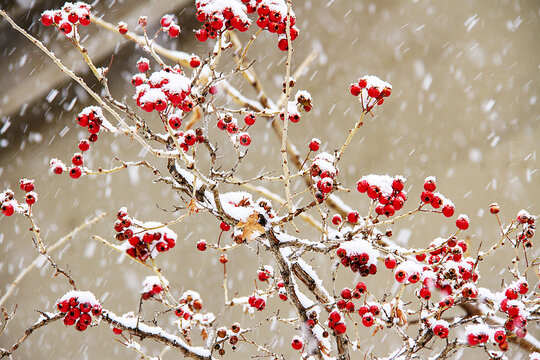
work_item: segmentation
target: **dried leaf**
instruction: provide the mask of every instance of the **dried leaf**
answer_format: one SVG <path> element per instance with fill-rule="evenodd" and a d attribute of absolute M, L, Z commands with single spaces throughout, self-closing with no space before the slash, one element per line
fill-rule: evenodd
<path fill-rule="evenodd" d="M 188 207 L 188 211 L 189 215 L 191 215 L 199 212 L 199 207 L 198 207 L 196 202 L 195 199 L 192 198 L 189 203 L 187 207 Z"/>
<path fill-rule="evenodd" d="M 397 306 L 395 310 L 396 314 L 396 315 L 400 321 L 402 325 L 406 325 L 407 323 L 407 319 L 405 313 L 398 307 Z"/>
<path fill-rule="evenodd" d="M 202 328 L 201 333 L 201 337 L 202 337 L 204 341 L 206 341 L 208 337 L 208 334 L 205 328 Z"/>
<path fill-rule="evenodd" d="M 263 233 L 265 232 L 265 229 L 258 223 L 259 215 L 256 211 L 250 216 L 246 222 L 238 222 L 237 227 L 243 229 L 242 238 L 243 240 L 252 241 L 254 238 L 254 233 L 258 232 Z"/>

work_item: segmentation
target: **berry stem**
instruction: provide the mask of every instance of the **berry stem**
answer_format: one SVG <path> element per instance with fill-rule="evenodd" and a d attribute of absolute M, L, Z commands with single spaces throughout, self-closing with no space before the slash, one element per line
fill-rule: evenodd
<path fill-rule="evenodd" d="M 289 120 L 288 108 L 290 97 L 290 79 L 291 69 L 292 45 L 290 35 L 290 21 L 291 1 L 287 0 L 287 12 L 286 33 L 288 45 L 286 65 L 285 90 L 284 121 L 281 143 L 282 167 L 285 178 L 284 183 L 285 181 L 286 204 L 290 214 L 293 211 L 291 199 L 290 178 L 290 171 L 288 167 L 287 135 Z"/>
<path fill-rule="evenodd" d="M 338 163 L 341 157 L 352 140 L 352 139 L 356 133 L 363 124 L 363 119 L 366 113 L 367 112 L 363 111 L 361 116 L 357 123 L 355 125 L 350 131 L 349 129 L 349 133 L 348 137 L 345 142 L 341 147 L 336 155 L 336 157 L 335 162 Z"/>

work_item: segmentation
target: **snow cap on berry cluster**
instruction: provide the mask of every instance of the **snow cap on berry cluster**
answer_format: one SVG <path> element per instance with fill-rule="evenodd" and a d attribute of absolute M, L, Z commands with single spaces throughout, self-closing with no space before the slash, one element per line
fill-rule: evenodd
<path fill-rule="evenodd" d="M 259 6 L 264 5 L 268 6 L 269 10 L 272 12 L 274 11 L 280 13 L 284 19 L 287 15 L 287 5 L 285 0 L 261 0 L 258 5 Z M 290 13 L 290 17 L 295 17 L 295 13 L 291 7 Z"/>
<path fill-rule="evenodd" d="M 449 323 L 447 321 L 440 319 L 438 320 L 433 320 L 430 322 L 430 326 L 432 330 L 433 329 L 437 326 L 440 325 L 446 328 L 450 327 L 449 326 Z"/>
<path fill-rule="evenodd" d="M 327 152 L 323 152 L 316 155 L 313 161 L 313 164 L 318 166 L 318 168 L 322 171 L 327 171 L 331 174 L 333 175 L 337 174 L 338 171 L 334 165 L 335 157 Z"/>
<path fill-rule="evenodd" d="M 491 328 L 486 324 L 475 324 L 471 325 L 468 325 L 465 329 L 465 336 L 467 337 L 470 335 L 478 336 L 482 335 L 486 335 L 491 339 L 493 339 L 494 330 Z"/>
<path fill-rule="evenodd" d="M 220 19 L 224 20 L 223 14 L 224 10 L 228 9 L 243 22 L 252 23 L 247 14 L 247 8 L 241 1 L 237 0 L 196 0 L 196 8 L 200 11 L 204 12 L 208 18 L 215 16 L 220 18 Z"/>
<path fill-rule="evenodd" d="M 60 303 L 64 301 L 68 301 L 72 298 L 76 298 L 77 299 L 79 303 L 88 303 L 92 306 L 99 305 L 99 301 L 97 300 L 95 296 L 92 292 L 86 291 L 70 290 L 72 291 L 69 291 L 58 300 L 57 303 Z"/>
<path fill-rule="evenodd" d="M 200 294 L 198 292 L 191 290 L 186 290 L 182 295 L 179 300 L 181 302 L 187 302 L 189 298 L 191 302 L 198 300 L 202 302 Z"/>
<path fill-rule="evenodd" d="M 143 280 L 142 284 L 142 288 L 141 292 L 144 293 L 152 292 L 155 286 L 167 287 L 169 285 L 168 281 L 164 278 L 161 278 L 157 276 L 148 276 Z"/>
<path fill-rule="evenodd" d="M 365 181 L 371 186 L 377 186 L 385 197 L 392 195 L 393 191 L 392 184 L 395 179 L 399 179 L 405 182 L 406 178 L 400 175 L 395 176 L 393 177 L 387 174 L 385 175 L 380 175 L 370 174 L 361 177 L 358 181 Z"/>
<path fill-rule="evenodd" d="M 406 261 L 401 263 L 396 267 L 395 272 L 403 271 L 409 276 L 413 274 L 419 274 L 419 276 L 422 272 L 422 266 L 417 263 L 413 261 L 408 260 Z"/>
<path fill-rule="evenodd" d="M 222 205 L 223 211 L 236 220 L 246 222 L 250 216 L 259 210 L 259 207 L 254 204 L 251 194 L 241 191 L 239 192 L 231 192 L 220 194 L 220 201 Z"/>
<path fill-rule="evenodd" d="M 372 264 L 376 265 L 379 255 L 379 251 L 373 248 L 368 242 L 364 240 L 359 237 L 353 238 L 353 240 L 342 243 L 339 248 L 346 250 L 346 256 L 350 257 L 356 255 L 364 253 L 368 255 L 369 259 L 367 263 L 368 266 Z"/>

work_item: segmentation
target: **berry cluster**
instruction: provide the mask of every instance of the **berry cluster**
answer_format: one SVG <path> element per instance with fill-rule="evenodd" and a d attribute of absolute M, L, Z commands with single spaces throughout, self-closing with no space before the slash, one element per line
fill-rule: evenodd
<path fill-rule="evenodd" d="M 296 123 L 300 121 L 301 117 L 298 107 L 300 106 L 301 107 L 302 106 L 293 101 L 289 101 L 287 106 L 287 112 L 289 121 Z M 285 119 L 285 113 L 286 112 L 282 111 L 279 116 L 282 121 L 286 120 Z"/>
<path fill-rule="evenodd" d="M 312 97 L 310 93 L 304 90 L 300 90 L 296 93 L 295 98 L 297 103 L 297 107 L 302 107 L 304 111 L 308 112 L 312 110 L 313 106 L 313 101 Z"/>
<path fill-rule="evenodd" d="M 90 106 L 83 109 L 77 116 L 76 120 L 79 126 L 86 128 L 90 134 L 88 139 L 81 139 L 79 142 L 78 147 L 81 152 L 74 154 L 71 160 L 72 166 L 68 169 L 61 160 L 56 159 L 52 159 L 50 163 L 50 167 L 55 174 L 61 174 L 65 171 L 69 171 L 69 176 L 76 180 L 84 174 L 83 161 L 83 153 L 89 150 L 91 143 L 98 141 L 98 133 L 103 129 L 113 129 L 112 125 L 107 121 L 103 115 L 101 108 L 96 106 Z"/>
<path fill-rule="evenodd" d="M 36 203 L 38 199 L 38 195 L 34 190 L 34 180 L 26 179 L 20 179 L 20 189 L 26 192 L 25 199 L 27 206 L 18 202 L 15 198 L 14 193 L 11 189 L 7 189 L 0 193 L 0 208 L 4 216 L 12 216 L 16 212 L 20 213 L 24 213 L 30 210 L 32 205 Z"/>
<path fill-rule="evenodd" d="M 366 277 L 371 274 L 372 275 L 377 273 L 377 265 L 376 265 L 379 254 L 378 250 L 374 249 L 369 243 L 357 237 L 352 240 L 342 243 L 336 252 L 337 256 L 341 259 L 340 261 L 343 266 L 348 267 L 354 272 L 358 272 L 362 277 Z"/>
<path fill-rule="evenodd" d="M 357 300 L 361 298 L 363 294 L 365 294 L 367 290 L 366 284 L 363 282 L 359 282 L 353 290 L 347 287 L 342 289 L 340 294 L 341 298 L 337 303 L 338 309 L 349 312 L 354 312 L 356 308 L 355 304 L 354 304 L 353 300 Z M 366 312 L 363 312 L 359 315 L 363 316 Z"/>
<path fill-rule="evenodd" d="M 137 63 L 137 67 L 140 72 L 132 77 L 132 83 L 136 88 L 134 98 L 138 106 L 142 109 L 148 112 L 156 111 L 160 113 L 166 113 L 172 108 L 178 108 L 185 112 L 191 111 L 193 107 L 193 101 L 187 97 L 191 94 L 191 89 L 190 80 L 183 75 L 183 71 L 178 65 L 173 68 L 167 67 L 162 70 L 154 72 L 147 79 L 147 74 L 150 68 L 148 59 L 142 58 Z"/>
<path fill-rule="evenodd" d="M 196 37 L 199 41 L 204 42 L 209 38 L 214 39 L 222 32 L 226 30 L 231 30 L 235 29 L 244 32 L 248 30 L 251 22 L 247 15 L 247 9 L 245 5 L 237 1 L 215 0 L 196 0 L 195 4 L 197 11 L 196 16 L 198 21 L 204 23 L 204 27 L 196 31 Z"/>
<path fill-rule="evenodd" d="M 188 151 L 189 147 L 195 145 L 195 144 L 204 142 L 205 138 L 203 134 L 203 130 L 200 128 L 194 129 L 196 130 L 191 129 L 185 132 L 181 131 L 174 133 L 175 137 L 179 139 L 181 148 L 184 152 Z M 172 122 L 176 122 L 174 114 L 171 120 L 169 116 L 169 124 Z"/>
<path fill-rule="evenodd" d="M 447 321 L 443 320 L 435 320 L 430 323 L 430 327 L 435 335 L 442 339 L 444 339 L 448 337 L 449 333 L 449 325 Z"/>
<path fill-rule="evenodd" d="M 395 212 L 401 210 L 407 199 L 404 189 L 405 177 L 399 176 L 391 177 L 387 175 L 375 175 L 362 176 L 357 183 L 357 190 L 361 193 L 365 193 L 372 200 L 378 203 L 374 211 L 379 215 L 384 215 L 388 217 L 393 216 Z M 354 224 L 358 221 L 355 216 L 348 216 L 348 221 Z"/>
<path fill-rule="evenodd" d="M 130 256 L 144 262 L 150 257 L 155 258 L 158 253 L 167 251 L 175 246 L 177 238 L 176 233 L 156 222 L 149 222 L 143 223 L 129 216 L 125 207 L 119 210 L 117 214 L 117 220 L 115 223 L 114 228 L 117 233 L 115 238 L 122 243 L 122 249 Z"/>
<path fill-rule="evenodd" d="M 339 311 L 333 310 L 329 315 L 327 324 L 329 328 L 333 330 L 336 334 L 340 335 L 345 333 L 347 329 L 347 327 L 342 316 Z"/>
<path fill-rule="evenodd" d="M 516 336 L 522 338 L 526 336 L 527 332 L 526 326 L 527 324 L 526 316 L 530 314 L 525 308 L 523 301 L 525 296 L 529 290 L 528 282 L 524 279 L 519 279 L 506 288 L 504 295 L 506 296 L 501 302 L 499 308 L 501 311 L 507 314 L 508 318 L 505 324 L 506 330 L 515 332 Z"/>
<path fill-rule="evenodd" d="M 497 344 L 500 349 L 504 351 L 508 350 L 508 344 L 506 340 L 507 336 L 505 330 L 500 328 L 492 328 L 485 324 L 476 324 L 467 326 L 465 330 L 465 334 L 468 345 L 473 346 L 484 344 L 490 341 Z"/>
<path fill-rule="evenodd" d="M 218 353 L 223 356 L 225 352 L 222 345 L 227 339 L 233 350 L 237 349 L 235 345 L 236 345 L 239 339 L 238 337 L 242 330 L 240 323 L 233 323 L 229 329 L 222 327 L 218 328 L 216 333 L 217 337 L 217 342 L 214 350 L 218 350 Z"/>
<path fill-rule="evenodd" d="M 259 270 L 257 275 L 260 282 L 261 281 L 262 282 L 267 281 L 274 276 L 274 272 L 273 267 L 269 265 L 265 265 L 260 269 Z"/>
<path fill-rule="evenodd" d="M 143 280 L 142 285 L 141 296 L 143 300 L 147 300 L 154 296 L 158 295 L 162 293 L 164 289 L 168 287 L 168 280 L 164 279 L 157 276 L 148 276 Z"/>
<path fill-rule="evenodd" d="M 314 193 L 317 200 L 322 202 L 326 197 L 335 187 L 335 179 L 338 173 L 338 169 L 334 165 L 335 157 L 327 152 L 323 152 L 316 155 L 310 168 L 310 173 L 313 183 L 315 183 L 317 187 L 317 191 Z"/>
<path fill-rule="evenodd" d="M 202 307 L 202 301 L 200 296 L 198 292 L 192 291 L 185 291 L 179 300 L 180 306 L 174 310 L 176 316 L 185 320 L 190 320 L 193 316 L 193 314 L 201 311 Z"/>
<path fill-rule="evenodd" d="M 235 119 L 231 113 L 227 113 L 222 116 L 218 118 L 217 126 L 219 130 L 225 131 L 232 136 L 233 141 L 236 140 L 240 145 L 245 146 L 250 145 L 251 141 L 251 137 L 246 131 L 249 127 L 255 123 L 256 119 L 255 115 L 253 113 L 247 114 L 244 118 L 244 125 L 241 130 L 238 126 L 238 122 L 236 118 Z"/>
<path fill-rule="evenodd" d="M 91 292 L 85 291 L 78 291 L 72 290 L 67 293 L 61 298 L 57 302 L 56 306 L 59 311 L 65 315 L 63 322 L 67 326 L 75 325 L 75 328 L 79 331 L 85 331 L 92 321 L 92 315 L 98 317 L 102 311 L 102 307 Z"/>
<path fill-rule="evenodd" d="M 259 311 L 265 310 L 264 309 L 266 305 L 266 296 L 255 293 L 255 294 L 249 297 L 248 300 L 248 304 L 253 308 Z"/>
<path fill-rule="evenodd" d="M 367 75 L 359 79 L 358 82 L 350 85 L 350 91 L 353 96 L 358 96 L 362 105 L 363 111 L 367 113 L 372 110 L 374 106 L 383 104 L 385 98 L 391 96 L 392 87 L 389 83 L 384 81 L 377 77 L 372 75 Z"/>
<path fill-rule="evenodd" d="M 435 209 L 441 208 L 442 214 L 446 217 L 452 217 L 454 213 L 455 209 L 454 205 L 449 199 L 445 198 L 442 194 L 433 192 L 436 190 L 436 178 L 433 176 L 429 176 L 424 180 L 423 191 L 420 196 L 421 200 L 424 204 L 429 204 Z M 456 226 L 462 230 L 467 229 L 469 222 L 468 217 L 462 214 L 458 218 L 456 222 Z"/>
<path fill-rule="evenodd" d="M 165 32 L 171 37 L 175 38 L 179 36 L 180 32 L 180 27 L 174 21 L 174 20 L 173 16 L 167 14 L 162 17 L 160 21 L 161 29 Z"/>
<path fill-rule="evenodd" d="M 43 12 L 41 16 L 41 23 L 45 26 L 50 26 L 52 25 L 58 29 L 68 37 L 73 38 L 77 32 L 78 25 L 86 26 L 90 24 L 90 14 L 91 6 L 82 2 L 72 3 L 66 2 L 60 10 L 48 10 Z"/>
<path fill-rule="evenodd" d="M 522 227 L 521 231 L 517 237 L 518 243 L 523 243 L 524 246 L 528 248 L 532 246 L 531 240 L 535 233 L 535 223 L 536 217 L 530 214 L 525 210 L 520 210 L 517 215 L 517 221 Z"/>
<path fill-rule="evenodd" d="M 283 0 L 256 0 L 257 3 L 256 10 L 259 17 L 256 22 L 261 29 L 265 29 L 272 33 L 276 33 L 278 36 L 278 48 L 283 51 L 288 51 L 288 42 L 286 34 L 287 18 L 287 3 Z M 299 36 L 299 29 L 295 26 L 296 20 L 295 13 L 291 10 L 289 14 L 290 22 L 290 38 L 292 42 Z"/>

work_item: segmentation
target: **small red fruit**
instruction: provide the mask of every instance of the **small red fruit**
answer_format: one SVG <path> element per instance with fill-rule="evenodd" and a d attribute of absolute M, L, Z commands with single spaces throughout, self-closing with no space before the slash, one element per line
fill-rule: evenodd
<path fill-rule="evenodd" d="M 461 214 L 457 219 L 456 221 L 456 225 L 460 230 L 464 230 L 468 229 L 469 225 L 469 218 L 465 215 Z"/>
<path fill-rule="evenodd" d="M 207 248 L 207 244 L 204 240 L 200 240 L 197 244 L 197 249 L 200 251 L 205 251 Z"/>
<path fill-rule="evenodd" d="M 174 24 L 168 28 L 168 35 L 171 37 L 175 38 L 179 36 L 180 32 L 180 28 L 178 25 Z"/>
<path fill-rule="evenodd" d="M 201 59 L 197 56 L 195 55 L 191 57 L 190 61 L 190 65 L 192 68 L 196 68 L 200 66 L 201 64 Z"/>
<path fill-rule="evenodd" d="M 301 340 L 297 337 L 293 338 L 291 345 L 293 349 L 298 350 L 300 350 L 303 346 L 303 344 Z"/>

